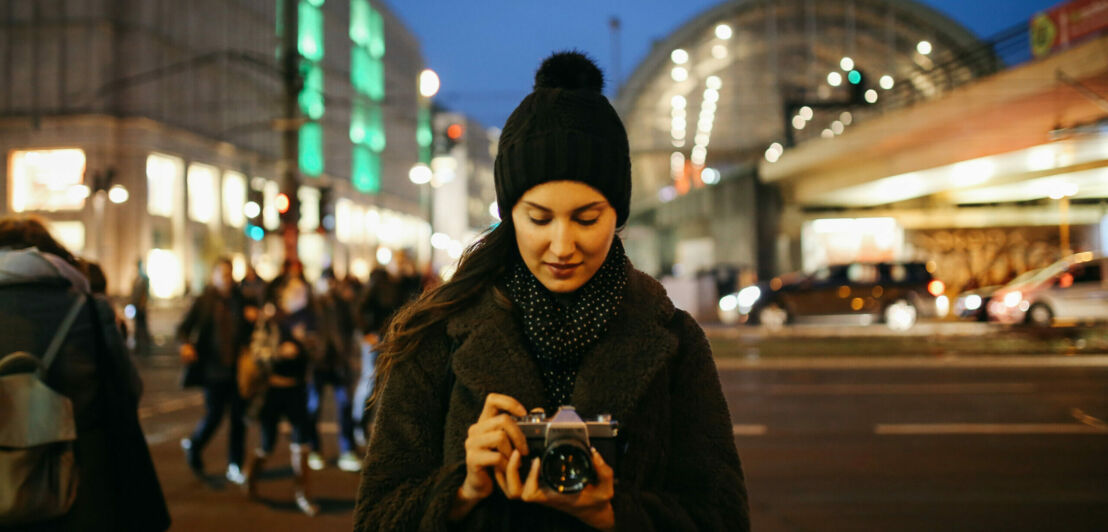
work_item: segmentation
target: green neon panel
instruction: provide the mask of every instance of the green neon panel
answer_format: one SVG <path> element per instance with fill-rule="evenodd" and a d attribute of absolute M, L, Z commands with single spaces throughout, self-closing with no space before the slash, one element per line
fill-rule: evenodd
<path fill-rule="evenodd" d="M 356 98 L 352 105 L 351 114 L 351 120 L 349 133 L 349 137 L 352 143 L 357 144 L 361 144 L 365 143 L 367 135 L 367 130 L 369 126 L 369 119 L 366 104 L 360 101 Z"/>
<path fill-rule="evenodd" d="M 421 107 L 418 112 L 416 138 L 418 145 L 422 147 L 430 146 L 433 141 L 433 134 L 431 126 L 430 111 L 425 107 Z"/>
<path fill-rule="evenodd" d="M 299 128 L 299 164 L 301 171 L 310 176 L 319 176 L 324 171 L 323 144 L 323 133 L 319 122 L 307 122 Z"/>
<path fill-rule="evenodd" d="M 386 146 L 386 138 L 383 113 L 380 105 L 370 105 L 368 116 L 367 139 L 367 144 L 371 150 L 378 153 L 384 150 Z"/>
<path fill-rule="evenodd" d="M 356 46 L 351 48 L 351 84 L 356 92 L 365 96 L 369 96 L 370 91 L 372 67 L 370 65 L 371 59 L 366 48 Z"/>
<path fill-rule="evenodd" d="M 374 153 L 364 146 L 352 146 L 352 183 L 355 188 L 361 192 L 376 194 L 380 191 L 381 161 L 379 155 Z"/>
<path fill-rule="evenodd" d="M 322 7 L 325 2 L 325 0 L 306 0 L 308 3 L 315 7 Z"/>
<path fill-rule="evenodd" d="M 370 41 L 371 27 L 371 8 L 367 0 L 351 0 L 350 9 L 350 19 L 349 36 L 352 41 L 358 45 L 363 47 L 367 47 Z"/>
<path fill-rule="evenodd" d="M 320 61 L 324 54 L 324 27 L 322 11 L 307 0 L 302 0 L 299 4 L 299 18 L 298 51 L 302 56 L 311 61 Z"/>
<path fill-rule="evenodd" d="M 369 59 L 368 80 L 369 82 L 367 94 L 373 101 L 382 101 L 385 95 L 385 75 L 383 62 L 379 59 Z"/>
<path fill-rule="evenodd" d="M 383 17 L 379 11 L 371 8 L 370 13 L 370 40 L 368 45 L 370 53 L 373 57 L 379 59 L 383 57 L 385 53 L 385 43 L 384 22 Z"/>
<path fill-rule="evenodd" d="M 298 101 L 302 112 L 312 120 L 319 120 L 323 115 L 325 110 L 324 93 L 324 78 L 322 69 L 317 63 L 303 62 L 301 67 L 304 78 L 304 85 L 298 97 Z"/>

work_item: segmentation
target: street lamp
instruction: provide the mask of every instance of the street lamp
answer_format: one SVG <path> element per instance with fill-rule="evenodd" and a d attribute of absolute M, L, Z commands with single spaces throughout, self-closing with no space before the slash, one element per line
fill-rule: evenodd
<path fill-rule="evenodd" d="M 432 179 L 433 173 L 430 167 L 424 163 L 415 163 L 409 171 L 409 179 L 413 184 L 420 185 L 429 183 Z"/>
<path fill-rule="evenodd" d="M 420 73 L 419 80 L 419 94 L 425 98 L 431 98 L 436 94 L 440 88 L 440 80 L 437 74 L 432 69 L 425 69 Z"/>

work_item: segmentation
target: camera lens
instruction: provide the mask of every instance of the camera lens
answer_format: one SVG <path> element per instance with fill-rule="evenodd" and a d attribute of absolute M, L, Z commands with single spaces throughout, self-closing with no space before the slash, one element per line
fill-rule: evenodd
<path fill-rule="evenodd" d="M 593 481 L 595 476 L 592 464 L 591 453 L 579 440 L 562 440 L 553 442 L 547 449 L 541 460 L 541 477 L 550 487 L 561 493 L 575 493 L 581 491 L 589 482 Z"/>

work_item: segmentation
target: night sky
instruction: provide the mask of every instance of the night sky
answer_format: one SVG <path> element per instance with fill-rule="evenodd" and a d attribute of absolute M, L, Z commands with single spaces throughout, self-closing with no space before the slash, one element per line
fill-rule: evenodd
<path fill-rule="evenodd" d="M 613 15 L 621 20 L 619 79 L 626 79 L 647 55 L 653 42 L 660 40 L 700 13 L 723 2 L 713 0 L 386 0 L 389 6 L 419 39 L 427 66 L 439 73 L 443 88 L 435 99 L 445 107 L 472 116 L 484 125 L 500 127 L 517 104 L 530 90 L 535 70 L 543 58 L 556 50 L 576 48 L 592 55 L 609 78 L 608 95 L 615 89 L 612 44 L 608 21 Z M 1060 3 L 1054 0 L 922 0 L 984 39 L 1018 24 L 1026 24 L 1032 15 Z"/>

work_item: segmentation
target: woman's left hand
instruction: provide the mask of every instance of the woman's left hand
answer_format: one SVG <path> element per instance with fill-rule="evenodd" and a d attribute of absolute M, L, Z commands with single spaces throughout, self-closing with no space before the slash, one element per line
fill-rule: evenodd
<path fill-rule="evenodd" d="M 582 491 L 572 494 L 562 494 L 542 484 L 539 479 L 539 458 L 534 458 L 526 479 L 521 481 L 520 468 L 522 458 L 518 451 L 513 451 L 503 476 L 497 475 L 497 481 L 506 498 L 540 504 L 571 515 L 588 525 L 599 530 L 613 530 L 615 523 L 611 502 L 614 492 L 614 473 L 611 467 L 604 461 L 599 452 L 592 449 L 593 466 L 597 477 L 595 482 L 590 482 Z"/>

